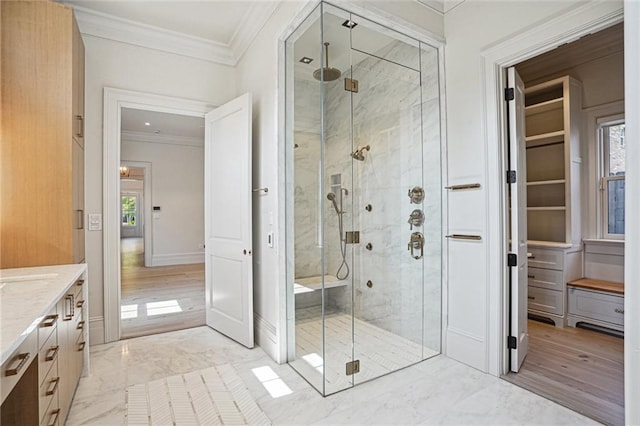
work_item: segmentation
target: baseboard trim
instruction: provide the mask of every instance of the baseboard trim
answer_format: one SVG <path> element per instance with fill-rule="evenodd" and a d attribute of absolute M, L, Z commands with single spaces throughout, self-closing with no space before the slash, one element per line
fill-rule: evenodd
<path fill-rule="evenodd" d="M 105 344 L 104 329 L 104 316 L 97 316 L 89 319 L 89 346 Z"/>
<path fill-rule="evenodd" d="M 275 326 L 267 321 L 258 314 L 254 312 L 254 324 L 256 345 L 260 347 L 277 363 L 281 364 L 285 361 L 280 360 L 278 338 L 276 328 Z"/>
<path fill-rule="evenodd" d="M 205 263 L 205 256 L 203 252 L 197 252 L 195 253 L 167 254 L 156 254 L 152 255 L 151 263 L 150 267 L 161 266 L 180 265 L 184 264 L 188 264 Z"/>

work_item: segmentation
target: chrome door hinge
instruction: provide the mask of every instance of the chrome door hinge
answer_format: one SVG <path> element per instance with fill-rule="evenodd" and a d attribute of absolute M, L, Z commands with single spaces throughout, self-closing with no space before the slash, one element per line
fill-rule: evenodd
<path fill-rule="evenodd" d="M 359 80 L 349 78 L 345 78 L 344 81 L 344 87 L 345 91 L 353 92 L 354 93 L 358 93 L 359 84 Z"/>
<path fill-rule="evenodd" d="M 358 244 L 360 243 L 359 232 L 360 231 L 347 231 L 345 237 L 346 244 Z"/>
<path fill-rule="evenodd" d="M 360 361 L 358 360 L 353 360 L 355 361 L 347 362 L 346 365 L 346 375 L 352 375 L 356 374 L 360 372 Z"/>

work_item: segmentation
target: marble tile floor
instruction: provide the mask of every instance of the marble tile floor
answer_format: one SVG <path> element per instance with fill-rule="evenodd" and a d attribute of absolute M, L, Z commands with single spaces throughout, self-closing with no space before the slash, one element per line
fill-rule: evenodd
<path fill-rule="evenodd" d="M 260 347 L 249 350 L 207 327 L 190 329 L 130 339 L 91 347 L 91 374 L 81 379 L 66 425 L 119 425 L 124 423 L 125 409 L 125 390 L 129 386 L 217 365 L 230 364 L 247 386 L 254 399 L 274 424 L 296 425 L 313 424 L 470 424 L 589 425 L 598 423 L 498 378 L 480 372 L 443 356 L 439 356 L 331 396 L 324 398 L 289 366 L 275 364 Z M 267 367 L 283 381 L 291 392 L 276 398 L 268 391 L 252 369 Z"/>

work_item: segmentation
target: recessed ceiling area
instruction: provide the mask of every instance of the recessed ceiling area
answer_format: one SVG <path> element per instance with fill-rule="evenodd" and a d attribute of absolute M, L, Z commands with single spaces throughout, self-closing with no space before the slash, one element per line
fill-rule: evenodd
<path fill-rule="evenodd" d="M 122 108 L 121 130 L 124 132 L 131 132 L 146 133 L 151 135 L 174 136 L 185 138 L 196 138 L 204 140 L 204 118 L 181 115 L 159 112 L 134 109 L 128 108 Z"/>

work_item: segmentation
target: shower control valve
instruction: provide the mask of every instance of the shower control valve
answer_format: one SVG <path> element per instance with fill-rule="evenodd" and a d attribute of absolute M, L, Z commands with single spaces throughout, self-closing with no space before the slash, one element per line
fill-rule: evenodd
<path fill-rule="evenodd" d="M 411 235 L 409 244 L 408 245 L 408 249 L 411 253 L 411 256 L 415 259 L 421 259 L 423 256 L 423 250 L 425 241 L 422 233 L 418 232 L 413 232 Z"/>
<path fill-rule="evenodd" d="M 425 220 L 425 216 L 422 210 L 418 209 L 416 209 L 411 212 L 408 222 L 410 224 L 410 228 L 412 231 L 414 226 L 418 227 L 423 225 Z"/>
<path fill-rule="evenodd" d="M 412 204 L 418 204 L 422 203 L 423 200 L 425 195 L 423 188 L 422 188 L 418 186 L 414 187 L 408 191 L 408 195 Z"/>

